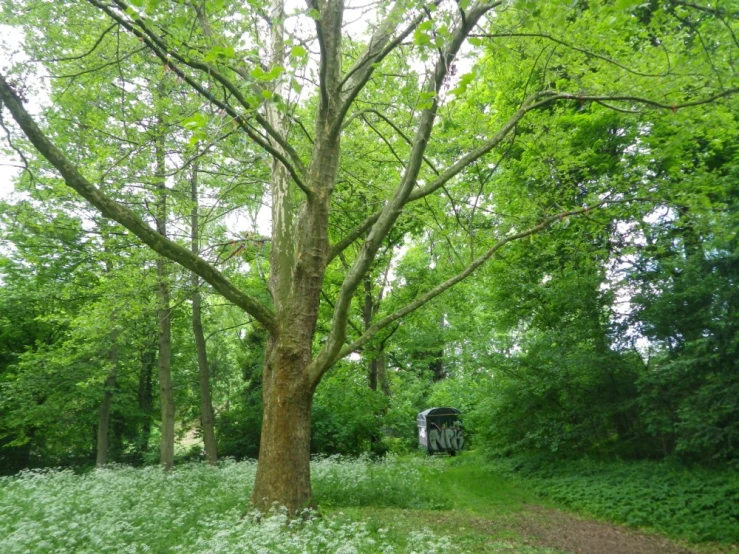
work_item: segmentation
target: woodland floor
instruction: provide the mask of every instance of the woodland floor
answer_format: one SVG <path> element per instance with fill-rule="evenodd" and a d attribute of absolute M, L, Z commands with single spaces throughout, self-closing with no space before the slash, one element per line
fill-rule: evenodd
<path fill-rule="evenodd" d="M 739 553 L 739 546 L 713 543 L 690 544 L 660 535 L 563 511 L 533 497 L 502 476 L 469 465 L 449 466 L 441 475 L 435 475 L 428 485 L 452 500 L 452 510 L 420 510 L 371 508 L 341 509 L 342 513 L 351 517 L 364 519 L 377 527 L 392 525 L 400 529 L 415 529 L 428 528 L 436 534 L 449 536 L 460 551 L 474 553 L 569 554 L 702 554 Z"/>
<path fill-rule="evenodd" d="M 233 554 L 237 553 L 314 554 L 358 553 L 433 554 L 462 553 L 523 554 L 739 554 L 739 546 L 735 543 L 689 543 L 646 530 L 623 526 L 565 510 L 533 492 L 533 481 L 506 474 L 471 453 L 454 458 L 390 457 L 377 463 L 365 458 L 327 457 L 315 459 L 312 466 L 313 485 L 322 516 L 290 521 L 283 512 L 262 518 L 242 517 L 244 505 L 255 476 L 255 461 L 224 461 L 216 468 L 199 463 L 177 465 L 169 474 L 156 467 L 134 468 L 119 466 L 79 474 L 68 470 L 38 470 L 0 479 L 0 553 L 26 552 L 36 554 L 118 554 L 122 552 Z M 690 515 L 661 526 L 674 537 L 688 536 L 685 526 L 707 523 Z M 727 521 L 727 542 L 737 535 L 733 520 Z M 634 500 L 634 484 L 627 490 L 619 479 L 619 491 L 626 490 L 627 500 Z M 732 485 L 722 492 L 730 500 L 738 497 Z M 708 513 L 709 523 L 723 523 L 716 511 Z M 610 502 L 609 497 L 599 494 L 600 501 Z"/>

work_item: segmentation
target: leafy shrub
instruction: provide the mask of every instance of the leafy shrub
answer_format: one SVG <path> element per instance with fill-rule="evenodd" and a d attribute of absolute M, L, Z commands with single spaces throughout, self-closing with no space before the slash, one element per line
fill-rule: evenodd
<path fill-rule="evenodd" d="M 348 364 L 339 364 L 322 380 L 318 387 L 313 403 L 311 448 L 314 453 L 356 455 L 364 452 L 373 451 L 380 453 L 380 438 L 382 414 L 387 408 L 388 399 L 381 391 L 373 391 L 368 387 L 366 374 Z"/>

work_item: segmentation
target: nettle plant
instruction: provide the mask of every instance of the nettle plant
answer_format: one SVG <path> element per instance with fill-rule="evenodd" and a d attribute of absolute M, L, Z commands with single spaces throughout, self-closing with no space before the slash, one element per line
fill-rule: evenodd
<path fill-rule="evenodd" d="M 166 285 L 166 260 L 179 263 L 260 324 L 268 334 L 263 373 L 263 422 L 252 504 L 263 510 L 279 503 L 291 514 L 313 505 L 309 459 L 312 398 L 321 379 L 338 360 L 366 348 L 396 322 L 465 279 L 510 241 L 530 237 L 571 217 L 616 203 L 630 207 L 633 200 L 656 201 L 642 178 L 617 183 L 583 178 L 568 205 L 552 203 L 505 218 L 493 213 L 497 200 L 485 188 L 497 179 L 493 157 L 503 158 L 518 126 L 532 116 L 541 124 L 562 111 L 616 110 L 625 117 L 649 121 L 650 115 L 716 102 L 736 92 L 735 37 L 724 10 L 671 0 L 662 2 L 405 0 L 368 3 L 321 0 L 286 6 L 283 0 L 238 2 L 226 0 L 89 0 L 85 2 L 3 1 L 4 19 L 24 30 L 27 59 L 0 75 L 0 99 L 17 126 L 8 129 L 14 149 L 41 169 L 25 177 L 29 191 L 58 191 L 58 176 L 103 215 L 132 233 L 161 256 L 159 276 Z M 220 194 L 224 211 L 250 212 L 260 201 L 269 206 L 270 236 L 243 235 L 230 243 L 253 255 L 230 257 L 230 272 L 223 271 L 224 249 L 208 243 L 196 249 L 177 241 L 177 215 L 166 204 L 173 189 L 207 174 L 209 187 Z M 431 220 L 446 230 L 445 238 L 459 254 L 404 305 L 374 313 L 366 325 L 351 325 L 351 317 L 369 291 L 378 290 L 387 256 L 406 238 L 421 234 Z M 168 369 L 160 366 L 163 418 L 162 463 L 172 466 L 174 415 Z M 33 88 L 33 71 L 51 76 L 50 107 L 32 116 L 22 100 Z M 231 194 L 226 169 L 262 187 L 251 194 Z M 269 263 L 258 262 L 255 252 L 263 250 Z M 159 319 L 167 320 L 165 302 Z"/>

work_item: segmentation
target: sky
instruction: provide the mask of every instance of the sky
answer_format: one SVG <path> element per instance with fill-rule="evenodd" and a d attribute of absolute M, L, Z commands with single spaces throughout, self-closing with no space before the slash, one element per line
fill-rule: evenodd
<path fill-rule="evenodd" d="M 8 25 L 0 25 L 0 62 L 0 69 L 7 70 L 11 64 L 29 59 L 21 50 L 23 34 L 18 30 Z M 9 156 L 5 151 L 7 147 L 7 138 L 4 131 L 0 130 L 0 200 L 9 198 L 13 191 L 13 181 L 20 173 L 20 161 L 14 156 Z M 35 111 L 39 106 L 39 98 L 30 98 L 29 107 Z M 4 116 L 9 119 L 9 114 L 5 110 Z"/>

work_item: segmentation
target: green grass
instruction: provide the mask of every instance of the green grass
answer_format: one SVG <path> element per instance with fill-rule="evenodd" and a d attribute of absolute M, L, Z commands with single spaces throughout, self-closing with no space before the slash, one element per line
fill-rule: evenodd
<path fill-rule="evenodd" d="M 556 554 L 559 550 L 527 544 L 513 526 L 516 514 L 525 510 L 526 504 L 537 501 L 535 495 L 513 481 L 493 472 L 490 468 L 480 464 L 476 456 L 463 456 L 455 458 L 409 456 L 394 461 L 396 465 L 418 468 L 419 474 L 413 485 L 418 491 L 392 498 L 405 498 L 404 509 L 399 508 L 394 502 L 357 503 L 351 487 L 347 490 L 337 487 L 334 492 L 334 502 L 331 506 L 321 505 L 322 510 L 332 516 L 365 521 L 370 529 L 390 529 L 389 535 L 394 544 L 402 545 L 404 536 L 411 530 L 426 529 L 448 538 L 455 552 L 469 552 L 539 554 Z M 397 483 L 387 488 L 397 488 Z M 432 504 L 436 509 L 429 509 Z"/>

